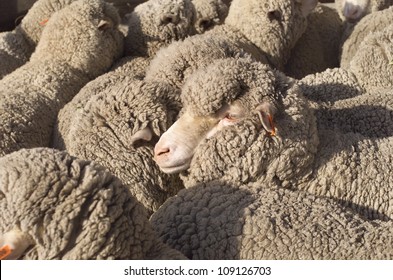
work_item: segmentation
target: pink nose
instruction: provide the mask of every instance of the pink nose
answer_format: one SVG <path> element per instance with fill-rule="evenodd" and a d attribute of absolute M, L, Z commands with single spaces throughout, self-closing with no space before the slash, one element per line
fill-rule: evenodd
<path fill-rule="evenodd" d="M 154 155 L 156 159 L 161 158 L 167 155 L 171 152 L 170 148 L 167 146 L 158 145 L 160 144 L 158 142 L 154 149 Z"/>

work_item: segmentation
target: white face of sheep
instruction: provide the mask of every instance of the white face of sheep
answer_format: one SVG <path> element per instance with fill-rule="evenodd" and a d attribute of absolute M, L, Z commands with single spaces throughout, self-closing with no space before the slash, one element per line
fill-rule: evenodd
<path fill-rule="evenodd" d="M 335 0 L 338 5 L 337 9 L 338 8 L 347 21 L 354 22 L 352 21 L 357 21 L 364 16 L 367 10 L 371 0 Z"/>
<path fill-rule="evenodd" d="M 225 105 L 213 115 L 205 116 L 195 116 L 186 111 L 160 138 L 154 149 L 155 160 L 163 172 L 170 174 L 178 173 L 189 168 L 193 156 L 197 147 L 204 139 L 208 139 L 215 136 L 219 131 L 223 130 L 228 126 L 234 125 L 254 113 L 258 115 L 264 129 L 271 135 L 275 135 L 275 128 L 273 122 L 274 107 L 270 104 L 266 102 L 261 104 L 252 112 L 236 101 L 229 105 Z"/>

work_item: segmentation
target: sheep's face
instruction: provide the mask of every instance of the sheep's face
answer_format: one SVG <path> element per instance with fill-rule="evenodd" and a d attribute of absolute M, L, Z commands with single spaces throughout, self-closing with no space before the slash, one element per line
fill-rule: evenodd
<path fill-rule="evenodd" d="M 163 171 L 170 174 L 180 172 L 189 168 L 192 159 L 196 149 L 203 140 L 212 138 L 217 134 L 229 126 L 235 125 L 245 119 L 254 116 L 248 109 L 239 102 L 235 101 L 231 105 L 226 104 L 215 113 L 210 114 L 206 116 L 194 115 L 189 112 L 185 112 L 161 137 L 155 148 L 155 160 Z M 263 127 L 272 135 L 276 134 L 273 122 L 273 108 L 270 103 L 265 103 L 257 108 L 255 114 L 259 114 Z"/>
<path fill-rule="evenodd" d="M 350 22 L 354 22 L 359 20 L 361 18 L 366 14 L 371 2 L 370 0 L 336 0 L 336 6 L 339 13 L 342 18 Z"/>
<path fill-rule="evenodd" d="M 137 6 L 134 11 L 126 16 L 128 28 L 126 51 L 127 55 L 146 56 L 152 56 L 162 47 L 167 45 L 173 41 L 183 39 L 187 36 L 193 34 L 193 23 L 195 16 L 194 9 L 190 0 L 151 0 Z"/>
<path fill-rule="evenodd" d="M 379 11 L 387 8 L 393 4 L 393 0 L 335 0 L 336 8 L 339 12 L 339 14 L 343 20 L 350 22 L 357 22 L 361 19 L 366 15 L 372 12 Z"/>
<path fill-rule="evenodd" d="M 272 64 L 279 69 L 282 68 L 289 56 L 290 51 L 304 32 L 307 24 L 306 17 L 314 8 L 318 1 L 314 0 L 234 0 L 231 5 L 225 23 L 237 29 L 250 41 L 267 54 Z"/>
<path fill-rule="evenodd" d="M 269 182 L 280 182 L 285 185 L 297 175 L 306 172 L 314 158 L 318 141 L 314 116 L 298 87 L 293 85 L 293 81 L 278 72 L 273 72 L 265 65 L 245 59 L 230 59 L 216 60 L 218 61 L 204 69 L 200 69 L 186 81 L 182 91 L 182 99 L 183 107 L 180 118 L 161 137 L 155 148 L 155 160 L 164 172 L 173 173 L 188 170 L 182 173 L 185 186 L 189 187 L 198 183 L 222 179 L 246 183 L 263 177 Z"/>
<path fill-rule="evenodd" d="M 259 120 L 259 126 L 264 128 L 269 136 L 276 133 L 273 122 L 273 116 L 275 112 L 274 101 L 271 102 L 267 100 L 274 100 L 275 91 L 272 72 L 264 65 L 255 63 L 250 64 L 248 60 L 225 59 L 218 61 L 207 69 L 199 71 L 187 81 L 182 93 L 182 102 L 184 106 L 181 117 L 163 134 L 155 147 L 155 159 L 162 170 L 167 173 L 176 173 L 187 169 L 190 165 L 195 150 L 203 140 L 212 138 L 223 131 L 228 127 L 238 124 L 245 120 L 250 118 Z M 257 88 L 248 88 L 256 86 L 252 83 L 259 78 L 261 86 Z M 246 67 L 250 67 L 256 73 L 249 73 Z M 246 85 L 244 79 L 249 79 Z M 207 93 L 202 97 L 200 93 Z"/>

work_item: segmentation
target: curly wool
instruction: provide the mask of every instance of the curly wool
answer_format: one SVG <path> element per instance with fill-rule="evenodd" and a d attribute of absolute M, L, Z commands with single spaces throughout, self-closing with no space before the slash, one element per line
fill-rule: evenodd
<path fill-rule="evenodd" d="M 381 11 L 375 12 L 366 16 L 356 24 L 347 39 L 343 42 L 341 57 L 340 66 L 344 68 L 349 68 L 352 61 L 357 54 L 360 49 L 366 50 L 373 53 L 373 48 L 383 49 L 386 40 L 383 35 L 378 35 L 382 32 L 388 32 L 386 31 L 382 31 L 387 29 L 391 24 L 393 20 L 393 7 Z M 376 56 L 372 58 L 377 60 L 375 61 L 381 60 Z M 362 58 L 368 61 L 373 61 L 369 58 Z M 378 46 L 378 43 L 381 43 L 381 46 Z M 390 50 L 385 47 L 386 51 Z M 379 74 L 382 71 L 378 71 Z"/>
<path fill-rule="evenodd" d="M 132 13 L 125 16 L 125 24 L 127 27 L 127 33 L 125 41 L 125 49 L 126 55 L 152 57 L 161 48 L 168 45 L 172 42 L 184 39 L 190 35 L 198 33 L 202 33 L 216 25 L 222 23 L 227 13 L 227 6 L 220 0 L 211 0 L 207 1 L 193 0 L 150 0 L 137 6 Z"/>
<path fill-rule="evenodd" d="M 288 75 L 297 79 L 300 79 L 307 75 L 314 73 L 321 72 L 329 68 L 339 67 L 339 55 L 341 47 L 341 38 L 343 31 L 343 23 L 335 9 L 324 5 L 318 5 L 311 14 L 307 18 L 308 23 L 307 28 L 303 35 L 300 37 L 292 51 L 289 59 L 285 66 L 284 72 Z"/>
<path fill-rule="evenodd" d="M 183 88 L 182 99 L 184 106 L 183 112 L 197 112 L 201 115 L 207 115 L 218 109 L 219 105 L 237 100 L 249 108 L 249 117 L 235 125 L 226 128 L 213 137 L 200 143 L 195 152 L 190 168 L 182 178 L 185 183 L 185 187 L 222 178 L 230 182 L 249 183 L 264 176 L 266 182 L 279 181 L 285 186 L 298 176 L 313 162 L 318 144 L 317 131 L 313 112 L 297 86 L 289 79 L 278 72 L 274 72 L 266 65 L 242 58 L 220 60 L 209 66 L 196 72 L 186 83 Z M 264 102 L 269 102 L 277 107 L 278 113 L 275 118 L 277 136 L 272 137 L 262 129 L 257 115 L 253 109 Z M 232 74 L 243 71 L 242 78 L 234 80 Z M 200 96 L 207 93 L 209 98 Z"/>
<path fill-rule="evenodd" d="M 73 3 L 52 16 L 43 32 L 42 37 L 29 62 L 0 81 L 1 117 L 2 123 L 0 137 L 0 154 L 3 155 L 22 148 L 49 146 L 54 123 L 58 112 L 89 80 L 101 74 L 109 68 L 115 59 L 121 55 L 123 48 L 121 32 L 117 29 L 118 16 L 113 7 L 106 3 L 96 0 L 80 0 Z M 107 20 L 111 26 L 102 31 L 97 27 L 102 20 Z M 68 33 L 63 31 L 63 26 L 67 26 Z"/>
<path fill-rule="evenodd" d="M 184 259 L 181 253 L 169 248 L 161 242 L 153 231 L 147 217 L 146 211 L 129 192 L 122 182 L 99 165 L 94 163 L 73 158 L 66 153 L 44 148 L 39 148 L 28 150 L 24 149 L 0 158 L 0 188 L 1 192 L 0 205 L 0 213 L 1 217 L 0 232 L 3 233 L 17 229 L 28 235 L 33 241 L 33 246 L 23 255 L 23 259 L 174 259 Z"/>
<path fill-rule="evenodd" d="M 337 107 L 338 102 L 328 110 L 320 109 L 316 106 L 312 109 L 307 101 L 302 97 L 301 89 L 296 85 L 281 89 L 282 99 L 277 99 L 278 116 L 275 116 L 276 136 L 272 137 L 263 130 L 256 117 L 252 115 L 235 125 L 226 128 L 213 137 L 202 141 L 196 149 L 189 169 L 182 176 L 186 189 L 199 183 L 220 180 L 227 182 L 248 183 L 257 180 L 267 186 L 283 187 L 304 190 L 316 195 L 331 197 L 350 207 L 355 211 L 371 219 L 393 219 L 392 166 L 393 158 L 392 154 L 393 144 L 391 135 L 371 136 L 367 133 L 361 134 L 358 130 L 365 130 L 379 120 L 374 117 L 377 114 L 388 114 L 386 120 L 390 119 L 391 111 L 387 109 L 379 113 L 368 110 L 374 118 L 369 119 L 352 117 L 357 113 L 362 115 L 362 107 L 341 110 L 341 117 L 349 119 L 342 122 L 342 127 L 336 127 L 336 116 L 332 117 L 328 114 Z M 233 100 L 230 92 L 221 93 L 224 83 L 233 83 L 233 79 L 220 69 L 225 69 L 214 64 L 202 70 L 183 88 L 184 112 L 214 104 L 210 99 L 199 97 L 208 92 L 212 99 L 228 101 Z M 275 74 L 276 84 L 289 84 L 282 76 Z M 241 66 L 244 72 L 255 70 L 248 64 Z M 390 125 L 382 122 L 376 126 L 387 127 L 384 131 L 390 131 Z M 251 112 L 257 104 L 248 107 Z M 197 102 L 209 100 L 205 105 Z M 349 126 L 357 121 L 362 121 L 362 123 Z M 251 86 L 249 92 L 257 90 Z M 247 97 L 246 93 L 239 100 Z M 259 79 L 267 82 L 267 78 Z M 356 95 L 352 98 L 361 98 Z M 341 94 L 337 91 L 336 96 Z M 263 88 L 261 84 L 258 89 Z"/>
<path fill-rule="evenodd" d="M 179 192 L 177 196 L 169 199 L 151 218 L 153 227 L 163 241 L 171 247 L 180 251 L 190 259 L 343 259 L 391 259 L 393 255 L 392 222 L 375 221 L 371 222 L 338 205 L 334 200 L 319 197 L 299 191 L 293 191 L 282 188 L 271 188 L 262 183 L 242 184 L 230 183 L 219 180 L 193 186 Z"/>
<path fill-rule="evenodd" d="M 141 81 L 126 78 L 121 82 L 117 81 L 116 85 L 106 89 L 93 97 L 74 113 L 74 117 L 65 142 L 65 148 L 71 154 L 79 158 L 92 160 L 104 166 L 123 181 L 127 185 L 131 192 L 147 209 L 150 215 L 169 197 L 174 195 L 182 186 L 178 176 L 164 174 L 158 167 L 153 159 L 153 147 L 151 143 L 131 143 L 130 138 L 142 129 L 149 128 L 158 136 L 167 127 L 167 123 L 159 121 L 169 118 L 166 108 L 158 99 L 162 86 L 145 84 Z M 156 92 L 152 97 L 140 94 L 146 88 L 151 92 Z M 174 121 L 169 119 L 168 124 Z"/>

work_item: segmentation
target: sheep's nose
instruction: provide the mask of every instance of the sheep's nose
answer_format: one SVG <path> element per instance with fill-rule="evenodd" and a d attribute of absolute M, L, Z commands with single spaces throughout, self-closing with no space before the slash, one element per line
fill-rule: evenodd
<path fill-rule="evenodd" d="M 161 19 L 161 23 L 165 25 L 172 23 L 173 24 L 177 24 L 179 21 L 179 15 L 174 13 L 168 13 L 163 15 L 162 15 Z"/>
<path fill-rule="evenodd" d="M 346 17 L 344 18 L 355 20 L 359 17 L 359 13 L 360 7 L 354 5 L 350 3 L 346 3 L 344 7 L 343 14 Z"/>
<path fill-rule="evenodd" d="M 165 156 L 170 154 L 171 150 L 170 147 L 166 146 L 158 145 L 159 143 L 155 146 L 154 151 L 154 155 L 156 159 L 159 159 L 165 157 Z"/>
<path fill-rule="evenodd" d="M 213 22 L 211 20 L 205 19 L 201 19 L 197 21 L 197 31 L 201 33 L 207 30 L 213 26 Z"/>

